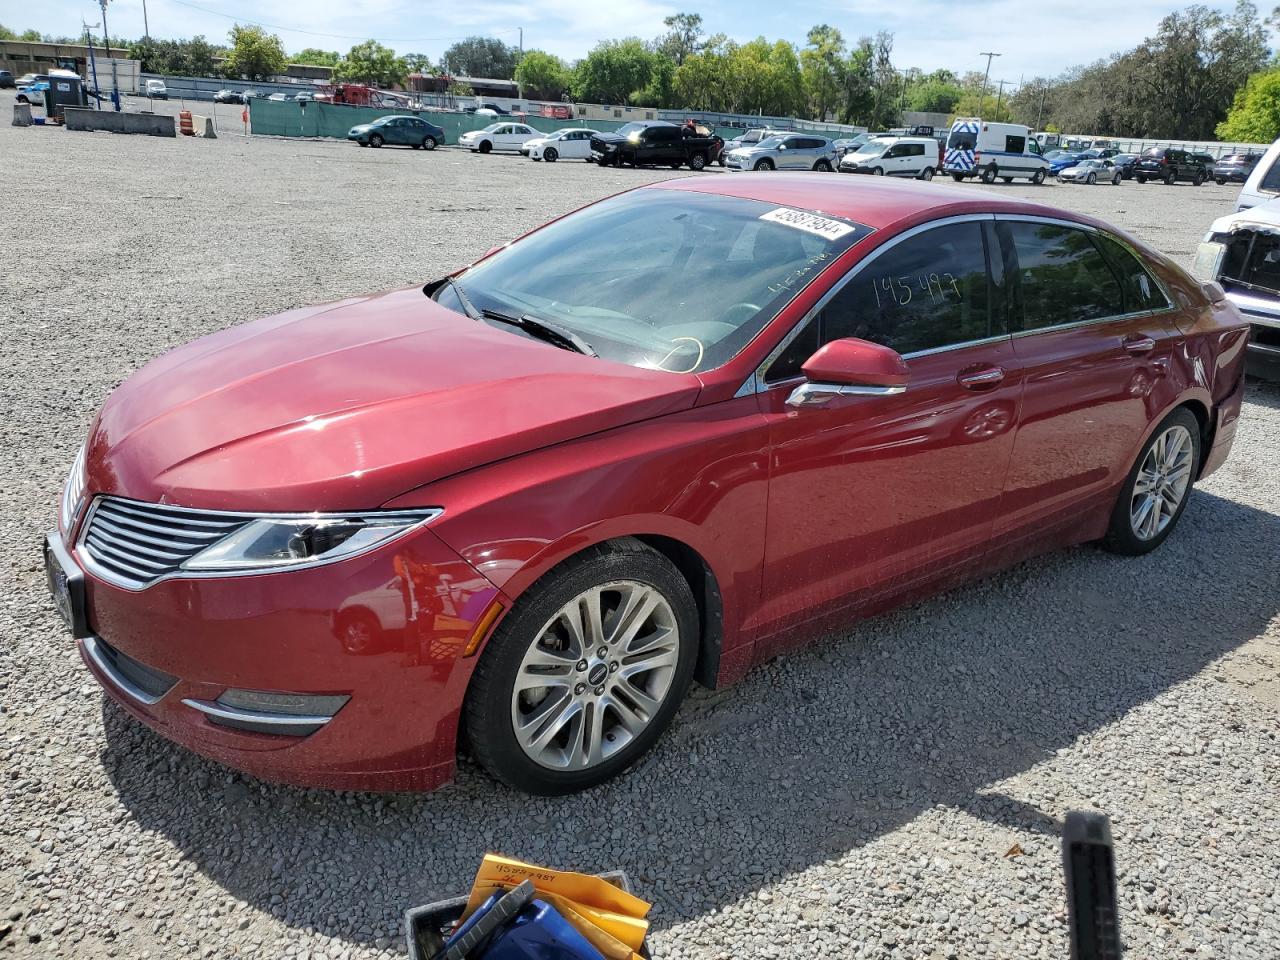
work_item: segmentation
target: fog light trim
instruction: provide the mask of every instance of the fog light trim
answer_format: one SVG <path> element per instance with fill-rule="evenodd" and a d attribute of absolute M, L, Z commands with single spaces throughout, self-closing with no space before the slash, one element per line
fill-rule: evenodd
<path fill-rule="evenodd" d="M 204 714 L 210 722 L 219 726 L 265 734 L 301 737 L 315 733 L 331 720 L 350 698 L 344 695 L 312 695 L 277 693 L 236 689 L 228 689 L 214 701 L 191 699 L 183 699 L 184 704 Z"/>

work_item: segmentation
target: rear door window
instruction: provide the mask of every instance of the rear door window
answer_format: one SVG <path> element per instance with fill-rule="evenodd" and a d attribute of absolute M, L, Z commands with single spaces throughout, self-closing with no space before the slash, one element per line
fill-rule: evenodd
<path fill-rule="evenodd" d="M 1125 312 L 1120 284 L 1111 268 L 1096 247 L 1087 231 L 1055 224 L 1021 221 L 1007 221 L 1000 224 L 1015 253 L 1017 268 L 1013 291 L 1016 317 L 1021 315 L 1021 330 L 1033 330 L 1117 316 Z"/>

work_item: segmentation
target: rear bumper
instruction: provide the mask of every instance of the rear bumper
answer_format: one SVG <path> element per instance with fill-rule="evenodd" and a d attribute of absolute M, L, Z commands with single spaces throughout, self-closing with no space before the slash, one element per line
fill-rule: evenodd
<path fill-rule="evenodd" d="M 160 581 L 138 592 L 116 588 L 85 571 L 85 605 L 90 636 L 76 642 L 86 666 L 110 696 L 131 715 L 166 738 L 209 758 L 270 781 L 335 789 L 394 791 L 432 789 L 449 780 L 454 766 L 458 718 L 474 660 L 460 655 L 483 613 L 499 594 L 494 586 L 425 529 L 381 551 L 311 570 L 254 576 Z M 283 726 L 277 735 L 228 726 L 226 712 L 209 708 L 231 689 L 349 698 L 329 719 Z"/>

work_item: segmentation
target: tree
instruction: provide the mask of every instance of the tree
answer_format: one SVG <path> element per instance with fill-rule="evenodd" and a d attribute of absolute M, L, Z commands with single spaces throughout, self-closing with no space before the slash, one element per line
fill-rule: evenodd
<path fill-rule="evenodd" d="M 701 48 L 701 41 L 703 34 L 703 19 L 700 14 L 678 13 L 664 18 L 664 24 L 668 29 L 667 33 L 658 38 L 655 44 L 655 51 L 673 62 L 677 67 L 683 65 L 688 58 L 698 53 Z"/>
<path fill-rule="evenodd" d="M 16 32 L 0 23 L 0 40 L 6 41 L 18 39 L 18 35 Z"/>
<path fill-rule="evenodd" d="M 290 58 L 290 63 L 334 67 L 341 61 L 341 54 L 336 51 L 328 51 L 317 48 L 305 48 Z"/>
<path fill-rule="evenodd" d="M 871 49 L 871 80 L 874 93 L 872 111 L 867 121 L 868 125 L 874 129 L 885 129 L 896 124 L 899 118 L 902 87 L 891 60 L 893 37 L 891 33 L 881 31 L 877 35 Z"/>
<path fill-rule="evenodd" d="M 824 120 L 834 111 L 842 81 L 842 67 L 846 50 L 844 38 L 837 28 L 823 24 L 811 28 L 807 36 L 807 45 L 800 54 L 805 86 L 810 102 L 811 114 L 815 119 Z"/>
<path fill-rule="evenodd" d="M 582 102 L 612 104 L 632 103 L 632 94 L 637 94 L 649 87 L 659 60 L 666 59 L 651 51 L 640 39 L 633 37 L 620 40 L 608 40 L 600 42 L 574 68 L 570 87 L 574 100 Z"/>
<path fill-rule="evenodd" d="M 267 80 L 286 71 L 287 62 L 282 43 L 277 35 L 266 33 L 261 27 L 235 24 L 229 34 L 232 46 L 223 68 L 228 77 L 241 77 L 251 80 Z"/>
<path fill-rule="evenodd" d="M 419 53 L 410 53 L 403 56 L 404 61 L 407 69 L 410 73 L 431 74 L 435 72 L 435 68 L 429 56 Z"/>
<path fill-rule="evenodd" d="M 405 62 L 391 49 L 373 40 L 368 40 L 352 47 L 335 68 L 333 74 L 334 79 L 358 82 L 375 86 L 387 87 L 403 84 L 408 72 Z"/>
<path fill-rule="evenodd" d="M 560 100 L 570 83 L 570 72 L 565 63 L 558 57 L 540 50 L 530 50 L 525 53 L 515 71 L 514 78 L 521 88 L 522 95 L 533 99 L 550 100 Z"/>
<path fill-rule="evenodd" d="M 441 61 L 442 67 L 449 73 L 473 77 L 513 79 L 519 55 L 518 49 L 510 47 L 495 38 L 472 36 L 454 44 L 445 51 Z"/>
<path fill-rule="evenodd" d="M 41 33 L 37 30 L 29 29 L 22 32 L 22 34 L 16 39 L 26 42 L 42 42 L 43 39 Z"/>
<path fill-rule="evenodd" d="M 1237 92 L 1226 120 L 1217 125 L 1216 132 L 1220 140 L 1255 143 L 1268 143 L 1280 136 L 1280 69 L 1274 68 L 1250 76 L 1245 86 Z"/>

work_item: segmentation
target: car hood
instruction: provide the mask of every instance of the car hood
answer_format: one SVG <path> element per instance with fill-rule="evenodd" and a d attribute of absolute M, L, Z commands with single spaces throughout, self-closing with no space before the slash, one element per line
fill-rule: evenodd
<path fill-rule="evenodd" d="M 352 127 L 349 132 L 352 133 L 363 133 L 369 131 L 374 128 L 372 124 L 361 124 Z"/>
<path fill-rule="evenodd" d="M 593 141 L 598 140 L 605 143 L 611 144 L 615 144 L 628 142 L 628 137 L 612 132 L 595 132 L 591 138 Z"/>
<path fill-rule="evenodd" d="M 205 337 L 149 363 L 119 387 L 105 403 L 91 432 L 86 452 L 90 492 L 211 509 L 281 511 L 371 509 L 433 480 L 546 446 L 691 407 L 701 387 L 698 377 L 643 369 L 577 354 L 472 320 L 441 307 L 415 288 L 287 312 Z"/>
<path fill-rule="evenodd" d="M 1224 216 L 1211 223 L 1209 233 L 1228 234 L 1239 231 L 1248 231 L 1280 235 L 1280 200 L 1273 200 L 1236 213 Z"/>

